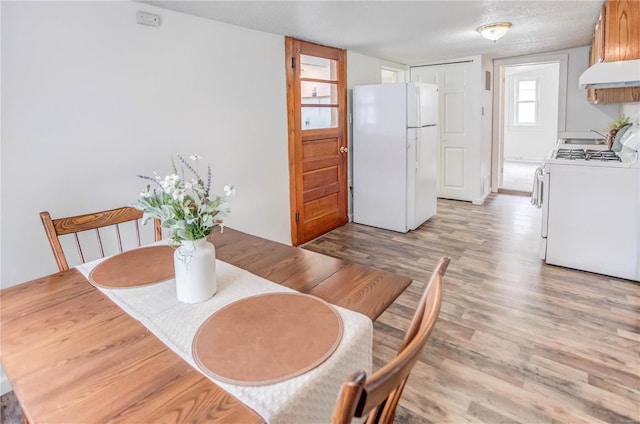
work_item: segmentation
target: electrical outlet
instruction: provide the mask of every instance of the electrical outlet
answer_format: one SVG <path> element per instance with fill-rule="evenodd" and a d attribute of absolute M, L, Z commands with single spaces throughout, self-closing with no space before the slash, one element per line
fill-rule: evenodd
<path fill-rule="evenodd" d="M 156 27 L 160 25 L 160 16 L 155 14 L 139 11 L 137 13 L 137 23 L 139 24 L 151 26 L 156 26 Z"/>

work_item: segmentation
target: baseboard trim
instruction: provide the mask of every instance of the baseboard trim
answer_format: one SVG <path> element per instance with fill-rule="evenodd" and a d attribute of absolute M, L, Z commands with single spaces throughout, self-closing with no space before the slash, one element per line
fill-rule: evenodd
<path fill-rule="evenodd" d="M 482 205 L 490 194 L 490 192 L 477 199 L 473 199 L 472 202 L 472 204 L 477 205 Z"/>
<path fill-rule="evenodd" d="M 496 193 L 503 194 L 513 195 L 526 196 L 531 196 L 531 191 L 519 190 L 507 189 L 503 188 L 499 188 Z"/>

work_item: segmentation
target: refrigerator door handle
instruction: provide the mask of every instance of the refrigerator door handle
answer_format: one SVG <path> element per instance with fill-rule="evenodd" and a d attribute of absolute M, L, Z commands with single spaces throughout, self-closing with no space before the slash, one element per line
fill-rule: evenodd
<path fill-rule="evenodd" d="M 420 135 L 420 131 L 417 131 L 416 134 L 415 142 L 416 148 L 416 157 L 415 166 L 416 170 L 419 168 L 419 164 L 421 156 L 420 155 Z"/>
<path fill-rule="evenodd" d="M 422 105 L 421 100 L 420 87 L 416 86 L 417 109 L 417 120 L 416 127 L 422 127 L 423 124 L 421 115 L 422 113 Z"/>

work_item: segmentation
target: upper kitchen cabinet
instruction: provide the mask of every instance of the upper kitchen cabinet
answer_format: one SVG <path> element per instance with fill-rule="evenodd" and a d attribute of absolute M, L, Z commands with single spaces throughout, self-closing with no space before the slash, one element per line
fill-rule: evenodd
<path fill-rule="evenodd" d="M 605 14 L 604 55 L 604 61 L 616 61 L 636 59 L 640 59 L 640 4 L 637 0 L 629 1 L 614 1 L 608 0 L 605 5 L 606 10 Z"/>
<path fill-rule="evenodd" d="M 602 61 L 611 62 L 626 60 L 640 59 L 640 1 L 634 0 L 607 0 L 603 6 L 600 17 L 597 22 L 594 31 L 589 60 L 589 66 Z M 596 104 L 632 102 L 640 101 L 640 87 L 629 87 L 625 88 L 591 89 L 587 92 L 589 102 Z"/>

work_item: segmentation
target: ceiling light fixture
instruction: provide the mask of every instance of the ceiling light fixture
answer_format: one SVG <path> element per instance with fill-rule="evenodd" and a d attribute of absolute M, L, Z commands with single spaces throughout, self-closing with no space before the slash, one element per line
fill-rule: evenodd
<path fill-rule="evenodd" d="M 491 40 L 495 42 L 506 34 L 509 29 L 512 25 L 510 22 L 501 22 L 482 26 L 476 29 L 485 38 Z"/>

